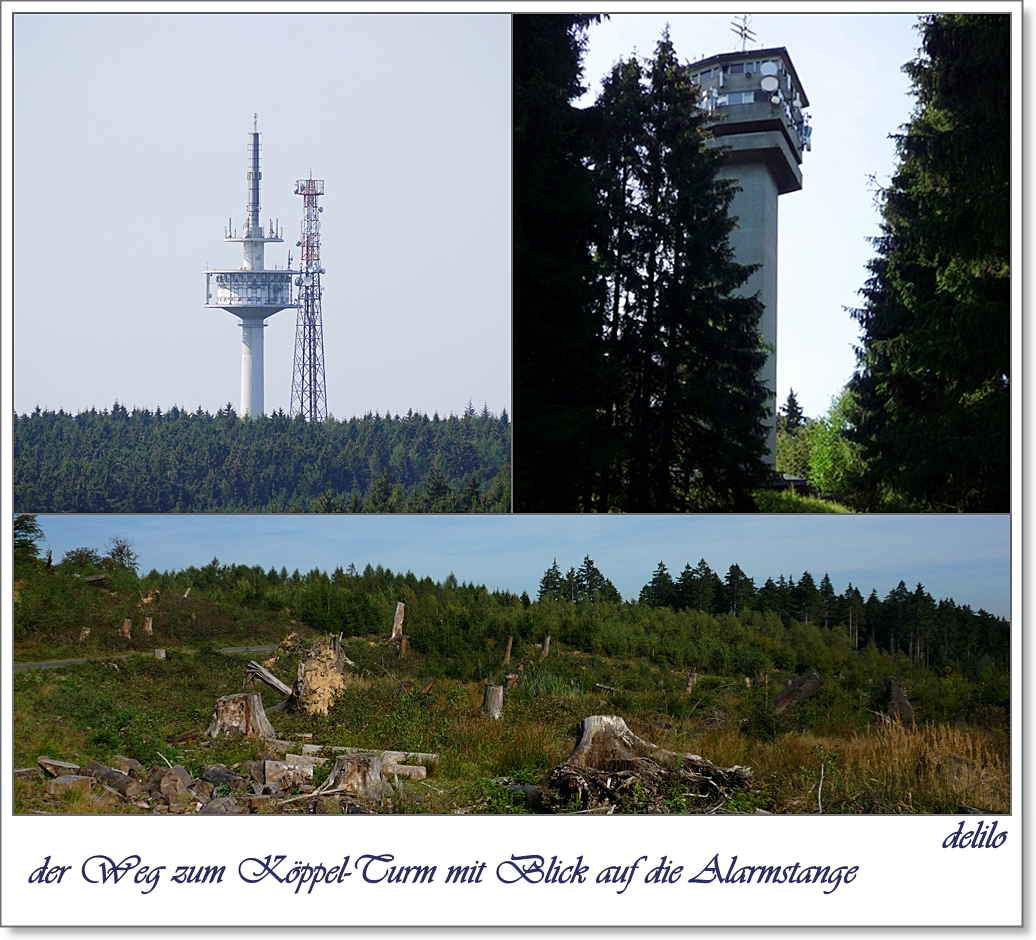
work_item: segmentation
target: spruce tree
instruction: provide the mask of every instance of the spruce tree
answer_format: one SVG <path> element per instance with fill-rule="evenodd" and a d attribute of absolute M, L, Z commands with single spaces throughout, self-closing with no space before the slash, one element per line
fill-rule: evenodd
<path fill-rule="evenodd" d="M 922 53 L 906 66 L 917 101 L 911 120 L 896 140 L 898 164 L 890 186 L 881 192 L 882 225 L 860 309 L 853 313 L 863 329 L 857 369 L 851 384 L 857 406 L 854 437 L 863 446 L 862 484 L 869 508 L 910 508 L 938 511 L 1008 511 L 1010 502 L 1010 143 L 1011 139 L 1010 16 L 1006 14 L 935 14 L 921 17 Z"/>

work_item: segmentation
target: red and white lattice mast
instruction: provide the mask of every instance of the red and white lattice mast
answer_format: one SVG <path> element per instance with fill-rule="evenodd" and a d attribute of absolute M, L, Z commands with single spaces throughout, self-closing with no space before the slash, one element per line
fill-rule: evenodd
<path fill-rule="evenodd" d="M 301 227 L 299 272 L 295 281 L 298 290 L 296 304 L 298 309 L 290 413 L 292 417 L 300 415 L 311 421 L 325 420 L 327 416 L 321 302 L 322 291 L 320 278 L 324 271 L 320 263 L 320 230 L 318 197 L 324 194 L 324 180 L 314 180 L 311 173 L 309 179 L 296 181 L 295 193 L 304 197 L 304 213 Z"/>

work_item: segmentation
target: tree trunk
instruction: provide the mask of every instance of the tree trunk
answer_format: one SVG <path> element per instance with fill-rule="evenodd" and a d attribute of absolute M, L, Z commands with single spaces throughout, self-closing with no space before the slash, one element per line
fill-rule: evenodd
<path fill-rule="evenodd" d="M 275 690 L 286 696 L 290 696 L 293 689 L 279 679 L 263 666 L 254 661 L 250 661 L 247 668 L 245 682 L 247 683 L 256 679 L 260 680 Z"/>
<path fill-rule="evenodd" d="M 753 771 L 741 766 L 722 768 L 695 754 L 670 752 L 642 739 L 631 732 L 621 717 L 597 715 L 584 718 L 579 727 L 579 739 L 570 757 L 556 768 L 551 776 L 551 784 L 559 788 L 568 798 L 578 798 L 586 809 L 631 799 L 648 803 L 648 811 L 667 812 L 664 783 L 677 782 L 700 797 L 712 799 L 724 796 L 729 790 L 749 787 Z"/>
<path fill-rule="evenodd" d="M 503 662 L 506 663 L 510 662 L 513 640 L 513 636 L 509 636 L 508 640 L 505 654 Z"/>
<path fill-rule="evenodd" d="M 216 738 L 221 734 L 239 734 L 264 738 L 275 738 L 276 734 L 265 713 L 260 693 L 239 693 L 219 698 L 211 721 L 205 735 L 210 738 Z"/>
<path fill-rule="evenodd" d="M 405 608 L 404 602 L 398 602 L 396 608 L 390 641 L 397 642 L 402 639 L 402 631 Z"/>
<path fill-rule="evenodd" d="M 382 756 L 376 753 L 359 753 L 338 756 L 331 772 L 324 785 L 320 788 L 321 792 L 336 790 L 361 799 L 375 799 L 380 796 L 383 788 L 382 775 Z"/>
<path fill-rule="evenodd" d="M 504 696 L 504 685 L 487 684 L 485 688 L 484 697 L 482 705 L 482 712 L 492 718 L 497 719 L 501 718 Z"/>
<path fill-rule="evenodd" d="M 299 664 L 297 676 L 289 701 L 291 710 L 301 710 L 311 715 L 319 714 L 327 715 L 337 696 L 345 687 L 345 681 L 338 670 L 339 662 L 332 642 L 324 641 L 313 648 Z"/>

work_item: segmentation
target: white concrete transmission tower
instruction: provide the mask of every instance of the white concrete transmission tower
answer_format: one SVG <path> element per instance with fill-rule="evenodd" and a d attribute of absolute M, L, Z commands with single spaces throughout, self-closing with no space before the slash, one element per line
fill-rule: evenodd
<path fill-rule="evenodd" d="M 229 219 L 224 241 L 243 243 L 243 267 L 233 270 L 206 270 L 206 308 L 225 310 L 241 319 L 242 351 L 240 413 L 243 417 L 257 417 L 264 414 L 264 331 L 267 318 L 283 309 L 296 307 L 292 299 L 290 260 L 286 269 L 265 270 L 264 255 L 266 243 L 282 243 L 278 224 L 271 221 L 265 233 L 259 222 L 260 202 L 260 140 L 256 115 L 253 131 L 249 136 L 248 195 L 246 221 L 240 238 Z"/>

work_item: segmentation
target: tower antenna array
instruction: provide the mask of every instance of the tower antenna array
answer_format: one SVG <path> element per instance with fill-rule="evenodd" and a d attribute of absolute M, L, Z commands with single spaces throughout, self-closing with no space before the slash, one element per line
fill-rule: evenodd
<path fill-rule="evenodd" d="M 321 301 L 322 291 L 320 277 L 325 272 L 320 263 L 320 230 L 318 197 L 324 194 L 324 180 L 313 180 L 311 171 L 308 179 L 296 181 L 295 193 L 304 197 L 304 209 L 300 239 L 297 244 L 301 251 L 299 271 L 295 281 L 297 288 L 297 322 L 290 413 L 291 417 L 301 416 L 310 421 L 326 420 L 327 416 Z"/>

